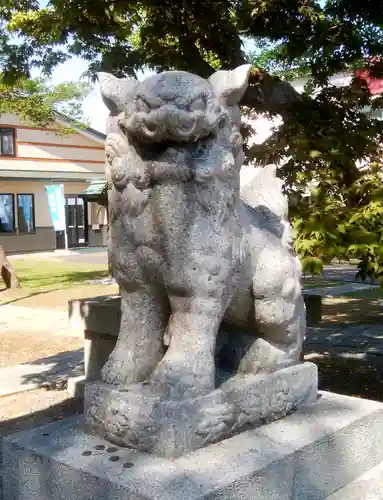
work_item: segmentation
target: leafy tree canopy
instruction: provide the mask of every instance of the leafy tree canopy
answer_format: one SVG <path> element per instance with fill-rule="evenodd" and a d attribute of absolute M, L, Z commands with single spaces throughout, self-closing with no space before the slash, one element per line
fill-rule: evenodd
<path fill-rule="evenodd" d="M 7 114 L 16 114 L 25 122 L 29 122 L 39 126 L 45 126 L 53 122 L 57 117 L 57 113 L 63 114 L 73 125 L 82 123 L 84 120 L 82 113 L 82 101 L 87 93 L 87 87 L 85 84 L 73 83 L 65 83 L 54 86 L 47 84 L 42 78 L 30 79 L 23 77 L 19 77 L 14 83 L 5 83 L 0 75 L 0 115 Z M 70 132 L 70 128 L 66 127 L 59 127 L 61 132 Z"/>
<path fill-rule="evenodd" d="M 263 145 L 248 145 L 248 158 L 261 163 L 280 162 L 292 204 L 293 222 L 298 232 L 297 247 L 306 268 L 319 272 L 323 263 L 335 258 L 357 258 L 362 275 L 383 276 L 383 249 L 381 144 L 382 122 L 365 113 L 367 108 L 381 109 L 383 101 L 380 97 L 373 99 L 364 80 L 353 78 L 348 86 L 335 88 L 329 78 L 336 73 L 367 66 L 372 76 L 383 76 L 383 12 L 377 0 L 203 0 L 51 0 L 46 7 L 40 8 L 37 0 L 5 0 L 0 10 L 4 30 L 0 43 L 0 62 L 5 80 L 28 74 L 31 68 L 39 66 L 48 74 L 59 63 L 75 55 L 88 59 L 90 75 L 100 70 L 113 72 L 116 76 L 133 75 L 144 66 L 154 70 L 184 69 L 207 77 L 218 68 L 227 69 L 251 61 L 253 66 L 249 87 L 241 103 L 250 119 L 262 113 L 281 116 L 282 121 Z M 308 80 L 304 93 L 299 95 L 285 80 L 302 75 Z M 19 37 L 17 43 L 11 43 L 14 35 Z"/>
<path fill-rule="evenodd" d="M 0 7 L 0 114 L 15 113 L 19 115 L 23 121 L 30 122 L 42 126 L 52 122 L 55 118 L 55 113 L 59 111 L 75 122 L 83 119 L 81 104 L 88 91 L 88 85 L 81 83 L 63 83 L 56 86 L 51 85 L 43 78 L 31 78 L 30 73 L 33 68 L 40 68 L 47 74 L 59 63 L 66 59 L 46 48 L 40 47 L 24 37 L 19 37 L 8 29 L 8 24 L 16 13 L 33 9 L 38 9 L 39 3 L 26 1 L 16 2 L 5 0 Z"/>

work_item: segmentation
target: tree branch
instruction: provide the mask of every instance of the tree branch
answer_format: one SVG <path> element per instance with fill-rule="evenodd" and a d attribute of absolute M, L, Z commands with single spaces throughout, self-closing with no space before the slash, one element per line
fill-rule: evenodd
<path fill-rule="evenodd" d="M 261 112 L 269 112 L 273 114 L 279 114 L 283 116 L 287 114 L 291 106 L 296 103 L 302 101 L 302 97 L 289 83 L 269 74 L 260 68 L 253 67 L 249 79 L 249 84 L 241 102 L 241 105 L 249 107 Z M 233 53 L 232 59 L 230 63 L 231 69 L 247 63 L 250 63 L 241 48 L 242 43 L 239 37 L 236 44 L 237 49 Z"/>
<path fill-rule="evenodd" d="M 279 114 L 284 116 L 290 112 L 292 105 L 302 101 L 302 96 L 293 88 L 291 84 L 276 77 L 272 76 L 258 68 L 253 68 L 250 75 L 248 88 L 241 102 L 242 105 L 252 108 L 260 112 L 269 112 L 273 114 Z"/>
<path fill-rule="evenodd" d="M 179 42 L 181 50 L 182 51 L 187 62 L 185 66 L 185 70 L 190 70 L 190 61 L 192 61 L 193 70 L 200 76 L 204 78 L 210 77 L 215 71 L 213 67 L 208 63 L 205 60 L 200 53 L 192 37 L 186 34 L 184 34 L 179 37 Z"/>

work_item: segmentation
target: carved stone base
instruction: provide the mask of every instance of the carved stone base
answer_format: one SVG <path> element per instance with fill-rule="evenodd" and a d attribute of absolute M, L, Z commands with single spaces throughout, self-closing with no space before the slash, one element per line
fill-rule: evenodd
<path fill-rule="evenodd" d="M 234 376 L 222 384 L 218 389 L 203 397 L 185 400 L 165 400 L 155 393 L 150 384 L 139 384 L 124 388 L 97 382 L 87 384 L 85 391 L 85 428 L 88 433 L 95 434 L 121 446 L 126 446 L 167 458 L 174 458 L 227 438 L 235 434 L 279 419 L 297 410 L 307 404 L 315 402 L 317 398 L 317 366 L 311 363 L 304 363 L 267 374 Z"/>

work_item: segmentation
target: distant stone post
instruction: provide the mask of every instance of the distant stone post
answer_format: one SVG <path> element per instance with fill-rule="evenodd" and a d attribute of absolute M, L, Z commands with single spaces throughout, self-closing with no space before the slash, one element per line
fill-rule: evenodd
<path fill-rule="evenodd" d="M 20 283 L 15 271 L 10 263 L 7 258 L 4 250 L 2 246 L 0 246 L 0 262 L 1 276 L 5 284 L 7 289 L 20 288 Z"/>

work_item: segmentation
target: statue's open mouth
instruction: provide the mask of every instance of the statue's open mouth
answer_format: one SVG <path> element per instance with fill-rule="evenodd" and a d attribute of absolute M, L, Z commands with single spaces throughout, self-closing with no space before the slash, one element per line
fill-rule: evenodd
<path fill-rule="evenodd" d="M 222 119 L 221 113 L 214 113 L 206 111 L 187 111 L 172 105 L 166 105 L 147 111 L 137 111 L 130 114 L 123 119 L 122 125 L 126 130 L 140 141 L 148 143 L 173 142 L 183 142 L 196 141 L 211 134 L 216 129 L 217 122 Z"/>
<path fill-rule="evenodd" d="M 187 141 L 192 137 L 196 136 L 197 126 L 197 121 L 194 117 L 190 126 L 188 123 L 183 124 L 181 123 L 177 128 L 168 126 L 165 124 L 161 124 L 155 121 L 150 119 L 150 114 L 146 117 L 142 119 L 141 130 L 144 135 L 149 139 L 155 141 L 159 140 L 160 141 L 166 136 L 174 140 L 178 138 L 182 140 Z"/>

